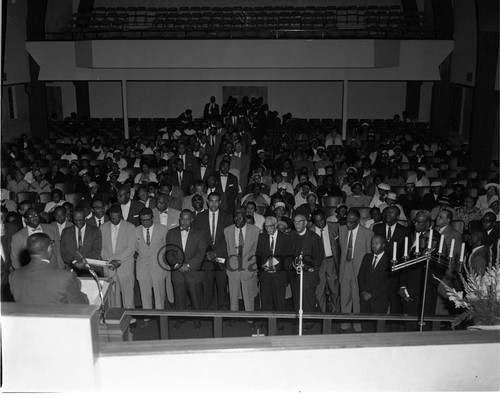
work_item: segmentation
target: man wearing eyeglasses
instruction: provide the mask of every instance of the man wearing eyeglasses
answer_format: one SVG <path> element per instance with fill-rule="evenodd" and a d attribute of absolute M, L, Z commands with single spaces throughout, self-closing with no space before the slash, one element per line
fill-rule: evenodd
<path fill-rule="evenodd" d="M 105 222 L 109 221 L 109 217 L 105 213 L 105 208 L 102 199 L 94 199 L 91 203 L 91 207 L 92 215 L 87 221 L 87 225 L 95 226 L 101 228 Z"/>
<path fill-rule="evenodd" d="M 287 271 L 291 266 L 293 258 L 291 237 L 277 230 L 277 220 L 275 216 L 265 217 L 264 227 L 265 232 L 259 235 L 256 253 L 256 259 L 259 271 L 260 289 L 260 294 L 263 311 L 286 311 L 286 303 L 285 298 L 286 286 L 288 282 Z"/>
<path fill-rule="evenodd" d="M 29 263 L 30 259 L 27 250 L 27 238 L 35 233 L 46 233 L 54 242 L 54 250 L 51 250 L 50 262 L 58 268 L 66 268 L 60 253 L 60 244 L 56 232 L 53 227 L 47 224 L 40 224 L 40 218 L 35 208 L 29 208 L 23 215 L 26 225 L 25 227 L 13 235 L 11 246 L 11 263 L 13 269 L 17 269 Z"/>
<path fill-rule="evenodd" d="M 44 233 L 36 232 L 29 236 L 26 243 L 28 252 L 32 259 L 29 264 L 15 271 L 10 275 L 9 280 L 12 293 L 16 302 L 24 304 L 88 304 L 89 300 L 85 294 L 81 292 L 81 282 L 77 279 L 75 274 L 66 270 L 55 267 L 52 262 L 53 252 L 53 241 L 50 236 Z"/>
<path fill-rule="evenodd" d="M 143 309 L 152 309 L 154 300 L 154 309 L 165 309 L 166 285 L 167 279 L 170 275 L 162 255 L 159 255 L 160 250 L 165 246 L 165 241 L 168 229 L 166 226 L 153 222 L 153 211 L 149 208 L 143 208 L 139 214 L 141 225 L 135 228 L 135 250 L 138 255 L 136 262 L 136 277 L 139 284 Z M 171 280 L 167 286 L 171 286 Z"/>

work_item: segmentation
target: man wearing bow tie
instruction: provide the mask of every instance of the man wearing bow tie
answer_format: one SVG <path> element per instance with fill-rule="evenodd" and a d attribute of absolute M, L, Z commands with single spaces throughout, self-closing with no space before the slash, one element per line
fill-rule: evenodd
<path fill-rule="evenodd" d="M 26 226 L 12 236 L 11 249 L 11 264 L 13 269 L 18 269 L 30 262 L 26 244 L 28 237 L 35 233 L 46 233 L 54 242 L 54 249 L 51 254 L 50 260 L 51 264 L 55 265 L 59 268 L 65 269 L 63 258 L 61 258 L 60 249 L 60 242 L 53 227 L 46 224 L 41 225 L 39 216 L 35 208 L 29 208 L 23 215 L 26 225 Z"/>
<path fill-rule="evenodd" d="M 184 311 L 187 307 L 187 299 L 188 295 L 193 310 L 201 310 L 205 307 L 203 301 L 204 295 L 203 276 L 202 265 L 207 245 L 204 232 L 193 226 L 193 213 L 189 210 L 183 210 L 180 215 L 179 222 L 180 226 L 168 231 L 166 238 L 167 249 L 166 253 L 167 261 L 171 268 L 176 309 Z"/>
<path fill-rule="evenodd" d="M 61 236 L 61 255 L 65 263 L 69 266 L 75 267 L 79 270 L 83 269 L 84 265 L 81 261 L 81 257 L 76 254 L 78 250 L 84 258 L 100 259 L 102 246 L 102 238 L 100 229 L 91 225 L 87 225 L 85 215 L 85 211 L 81 208 L 76 208 L 73 212 L 73 221 L 74 225 L 68 227 L 63 230 Z"/>
<path fill-rule="evenodd" d="M 169 206 L 170 202 L 169 197 L 164 194 L 159 194 L 156 200 L 156 207 L 153 211 L 154 222 L 165 226 L 170 229 L 177 227 L 180 214 L 180 211 L 173 208 Z"/>
<path fill-rule="evenodd" d="M 206 182 L 209 176 L 213 174 L 215 170 L 214 169 L 209 163 L 210 159 L 210 155 L 209 154 L 205 154 L 201 156 L 201 161 L 199 169 L 199 174 L 197 175 L 197 179 Z"/>
<path fill-rule="evenodd" d="M 220 162 L 219 171 L 216 176 L 216 191 L 220 192 L 222 195 L 221 209 L 231 214 L 233 214 L 238 203 L 238 206 L 241 199 L 241 189 L 239 185 L 237 177 L 233 174 L 229 172 L 230 166 L 229 162 L 225 160 Z"/>

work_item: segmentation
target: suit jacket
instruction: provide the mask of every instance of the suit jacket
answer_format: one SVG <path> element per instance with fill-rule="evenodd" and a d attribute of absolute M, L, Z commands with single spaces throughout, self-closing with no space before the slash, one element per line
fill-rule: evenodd
<path fill-rule="evenodd" d="M 424 195 L 422 199 L 422 208 L 425 209 L 429 210 L 429 211 L 438 204 L 438 200 L 440 199 L 442 195 L 438 195 L 438 199 L 436 200 L 433 193 L 429 192 Z"/>
<path fill-rule="evenodd" d="M 185 155 L 184 170 L 189 171 L 194 175 L 196 175 L 198 171 L 199 167 L 199 164 L 197 159 L 194 155 L 186 154 Z M 174 155 L 170 160 L 170 165 L 173 165 L 178 158 L 179 160 L 179 155 Z"/>
<path fill-rule="evenodd" d="M 219 132 L 215 135 L 215 141 L 213 145 L 211 141 L 212 137 L 209 133 L 208 138 L 205 148 L 205 153 L 210 155 L 210 159 L 209 164 L 213 167 L 215 167 L 216 156 L 219 150 L 222 139 L 222 134 L 223 133 Z"/>
<path fill-rule="evenodd" d="M 216 184 L 216 190 L 222 194 L 221 209 L 233 215 L 236 205 L 236 200 L 238 196 L 239 190 L 239 186 L 237 177 L 233 173 L 228 173 L 227 182 L 225 191 L 223 190 L 220 173 L 217 173 L 216 176 L 217 181 Z"/>
<path fill-rule="evenodd" d="M 62 232 L 61 230 L 61 235 L 59 232 L 58 223 L 55 221 L 50 224 L 53 228 L 55 233 L 59 240 L 61 239 Z M 75 225 L 71 222 L 69 221 L 66 221 L 65 226 L 63 230 L 66 228 Z"/>
<path fill-rule="evenodd" d="M 460 254 L 462 242 L 462 234 L 456 230 L 453 226 L 449 225 L 440 233 L 444 236 L 445 245 L 443 249 L 443 253 L 448 259 L 449 255 L 451 246 L 451 242 L 454 238 L 455 242 L 454 246 L 453 255 L 454 259 L 458 259 Z"/>
<path fill-rule="evenodd" d="M 381 308 L 387 310 L 389 303 L 389 288 L 391 284 L 389 276 L 390 270 L 391 268 L 390 257 L 386 251 L 378 261 L 375 269 L 373 269 L 372 264 L 374 256 L 373 253 L 367 253 L 363 258 L 358 275 L 359 293 L 366 292 L 372 294 L 372 309 Z"/>
<path fill-rule="evenodd" d="M 11 291 L 16 302 L 24 304 L 48 305 L 54 304 L 88 304 L 89 300 L 85 294 L 81 292 L 81 283 L 74 273 L 55 267 L 51 264 L 40 260 L 34 260 L 24 267 L 20 268 L 12 273 L 9 278 Z"/>
<path fill-rule="evenodd" d="M 219 105 L 215 103 L 213 103 L 213 104 L 209 102 L 210 103 L 205 104 L 203 114 L 203 118 L 206 120 L 210 120 L 214 117 L 215 117 L 219 116 L 220 112 Z M 212 104 L 212 109 L 209 108 Z"/>
<path fill-rule="evenodd" d="M 118 260 L 121 262 L 121 266 L 117 270 L 119 276 L 134 277 L 134 263 L 135 245 L 136 237 L 134 224 L 123 220 L 121 220 L 114 252 L 113 253 L 111 234 L 112 223 L 109 221 L 101 227 L 102 235 L 102 246 L 101 255 L 102 259 L 107 261 Z"/>
<path fill-rule="evenodd" d="M 168 231 L 167 227 L 155 222 L 150 239 L 150 245 L 148 246 L 144 238 L 143 229 L 142 225 L 135 228 L 135 250 L 138 254 L 136 262 L 136 267 L 152 265 L 158 266 L 159 262 L 164 267 L 166 264 L 163 257 L 160 253 L 160 250 L 165 247 L 167 231 Z"/>
<path fill-rule="evenodd" d="M 82 201 L 86 201 L 90 203 L 94 200 L 99 200 L 103 201 L 103 194 L 100 192 L 97 193 L 92 197 L 90 192 L 84 192 L 81 199 Z"/>
<path fill-rule="evenodd" d="M 180 282 L 184 281 L 184 276 L 187 281 L 199 282 L 203 280 L 202 264 L 205 256 L 207 244 L 204 232 L 197 228 L 192 226 L 189 231 L 186 243 L 185 251 L 182 249 L 181 228 L 177 227 L 168 231 L 166 238 L 167 252 L 166 250 L 167 261 L 172 269 L 172 283 Z M 183 274 L 178 270 L 173 270 L 176 264 L 182 265 L 184 263 L 189 264 L 189 269 Z"/>
<path fill-rule="evenodd" d="M 410 229 L 405 227 L 398 223 L 396 223 L 392 233 L 391 239 L 387 242 L 386 247 L 386 252 L 390 259 L 392 259 L 393 247 L 393 243 L 396 242 L 397 244 L 397 258 L 401 259 L 404 254 L 404 243 L 405 237 L 408 237 L 408 245 L 409 249 L 412 242 L 411 241 L 411 233 Z M 373 231 L 374 235 L 378 235 L 382 236 L 386 238 L 387 223 L 383 222 L 383 223 L 373 225 Z"/>
<path fill-rule="evenodd" d="M 488 245 L 482 246 L 476 251 L 469 256 L 468 262 L 469 266 L 472 270 L 480 275 L 484 275 L 486 267 L 489 265 L 490 257 L 490 249 Z"/>
<path fill-rule="evenodd" d="M 131 200 L 131 203 L 129 213 L 127 218 L 126 221 L 135 225 L 136 226 L 140 225 L 139 212 L 144 208 L 144 204 L 141 202 L 135 200 Z"/>
<path fill-rule="evenodd" d="M 232 224 L 233 221 L 231 215 L 219 209 L 219 215 L 218 217 L 215 235 L 215 244 L 212 241 L 209 218 L 212 214 L 209 210 L 205 210 L 197 215 L 194 221 L 193 226 L 202 231 L 205 237 L 204 240 L 206 243 L 206 252 L 215 252 L 218 258 L 227 258 L 227 247 L 224 235 L 225 228 Z"/>
<path fill-rule="evenodd" d="M 97 227 L 98 224 L 95 216 L 93 216 L 87 220 L 87 225 L 91 225 Z M 109 221 L 109 217 L 106 215 L 104 215 L 104 218 L 102 223 L 101 224 L 101 229 L 105 222 Z"/>
<path fill-rule="evenodd" d="M 98 228 L 87 224 L 85 228 L 85 233 L 83 237 L 83 243 L 81 253 L 85 258 L 100 259 L 101 255 L 102 241 L 101 230 Z M 66 264 L 71 265 L 74 260 L 78 261 L 79 257 L 75 254 L 77 249 L 76 226 L 73 225 L 64 229 L 61 236 L 61 254 L 62 258 Z"/>
<path fill-rule="evenodd" d="M 327 222 L 325 227 L 327 230 L 328 235 L 333 258 L 337 274 L 338 275 L 340 268 L 340 255 L 339 232 L 339 227 L 338 223 Z M 316 228 L 313 224 L 310 229 L 316 234 Z"/>
<path fill-rule="evenodd" d="M 280 275 L 284 275 L 286 278 L 286 272 L 291 268 L 291 264 L 293 260 L 293 250 L 291 238 L 290 236 L 278 231 L 277 237 L 275 243 L 274 258 L 280 262 L 275 266 Z M 256 252 L 256 257 L 257 265 L 260 271 L 264 272 L 262 265 L 270 258 L 272 254 L 270 246 L 270 238 L 268 234 L 264 232 L 259 237 Z"/>
<path fill-rule="evenodd" d="M 239 182 L 242 187 L 246 187 L 248 183 L 248 176 L 250 172 L 250 156 L 245 153 L 241 153 L 241 157 L 236 156 L 234 153 L 231 157 L 231 167 L 237 169 L 240 173 L 240 177 Z"/>
<path fill-rule="evenodd" d="M 206 182 L 208 178 L 208 176 L 212 175 L 215 171 L 215 169 L 211 166 L 209 165 L 207 166 L 204 174 L 202 178 L 201 173 L 201 164 L 198 171 L 195 175 L 195 179 L 198 180 L 202 180 Z"/>
<path fill-rule="evenodd" d="M 27 251 L 27 240 L 29 236 L 27 226 L 13 235 L 10 247 L 11 259 L 11 266 L 15 269 L 17 269 L 24 265 L 28 264 L 30 261 L 30 257 Z M 52 264 L 61 269 L 65 268 L 64 262 L 61 256 L 61 247 L 57 232 L 55 231 L 53 227 L 48 224 L 40 224 L 42 231 L 50 237 L 54 241 L 53 252 L 50 260 Z"/>
<path fill-rule="evenodd" d="M 179 223 L 180 211 L 170 207 L 168 207 L 167 210 L 167 224 L 166 226 L 168 230 L 169 230 L 178 226 L 179 226 Z M 160 214 L 159 210 L 156 208 L 154 209 L 153 210 L 153 222 L 156 224 L 160 224 L 161 226 L 160 219 Z"/>
<path fill-rule="evenodd" d="M 169 177 L 170 181 L 171 181 L 172 185 L 179 187 L 180 187 L 184 194 L 185 195 L 190 195 L 189 190 L 190 184 L 194 183 L 195 179 L 194 180 L 194 175 L 192 171 L 186 169 L 183 171 L 183 175 L 181 183 L 179 183 L 179 179 L 178 172 L 176 171 L 171 173 Z"/>
<path fill-rule="evenodd" d="M 230 274 L 237 271 L 241 273 L 243 280 L 249 280 L 255 275 L 257 270 L 256 259 L 256 252 L 260 230 L 258 227 L 250 224 L 246 224 L 246 234 L 244 241 L 241 262 L 240 266 L 240 259 L 238 256 L 238 245 L 235 239 L 235 226 L 234 224 L 224 228 L 224 234 L 227 246 L 228 256 L 226 263 L 227 272 Z"/>
<path fill-rule="evenodd" d="M 371 240 L 373 236 L 373 231 L 359 225 L 356 240 L 353 249 L 353 258 L 352 262 L 354 267 L 354 275 L 357 276 L 363 259 L 365 254 L 371 252 Z M 346 273 L 347 253 L 349 231 L 346 225 L 339 226 L 339 235 L 341 251 L 341 256 L 339 278 L 341 282 L 342 282 Z"/>

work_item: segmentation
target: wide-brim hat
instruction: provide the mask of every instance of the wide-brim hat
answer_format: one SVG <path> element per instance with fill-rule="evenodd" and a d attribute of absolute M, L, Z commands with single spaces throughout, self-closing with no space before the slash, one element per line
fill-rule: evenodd
<path fill-rule="evenodd" d="M 274 206 L 275 209 L 279 207 L 281 207 L 286 208 L 286 207 L 285 203 L 281 202 L 276 202 Z"/>
<path fill-rule="evenodd" d="M 353 189 L 355 185 L 360 185 L 362 190 L 363 188 L 364 190 L 364 185 L 361 183 L 363 182 L 357 181 L 353 183 L 352 184 L 351 188 Z"/>
<path fill-rule="evenodd" d="M 383 190 L 390 191 L 390 189 L 391 189 L 389 185 L 385 183 L 381 183 L 376 187 Z"/>
<path fill-rule="evenodd" d="M 348 167 L 346 170 L 346 173 L 348 173 L 352 171 L 355 173 L 357 173 L 357 169 L 356 168 L 351 166 L 352 167 Z"/>
<path fill-rule="evenodd" d="M 435 181 L 431 183 L 431 187 L 441 187 L 442 185 L 443 184 L 439 181 Z"/>
<path fill-rule="evenodd" d="M 485 190 L 488 190 L 488 188 L 493 187 L 495 187 L 498 192 L 500 189 L 500 185 L 496 183 L 487 183 L 484 187 Z"/>
<path fill-rule="evenodd" d="M 389 192 L 386 197 L 386 199 L 396 200 L 397 198 L 396 194 L 393 192 Z"/>

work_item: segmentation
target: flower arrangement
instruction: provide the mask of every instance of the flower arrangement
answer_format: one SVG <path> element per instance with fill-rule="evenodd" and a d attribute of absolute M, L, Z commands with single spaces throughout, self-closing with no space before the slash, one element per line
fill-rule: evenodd
<path fill-rule="evenodd" d="M 484 275 L 480 275 L 475 272 L 468 266 L 464 266 L 464 271 L 465 275 L 458 273 L 463 286 L 463 291 L 458 291 L 440 280 L 443 285 L 450 300 L 455 304 L 456 308 L 463 308 L 466 310 L 458 316 L 452 323 L 452 329 L 454 329 L 462 323 L 466 321 L 471 321 L 475 325 L 500 325 L 500 264 L 495 266 L 490 263 L 486 268 Z"/>

